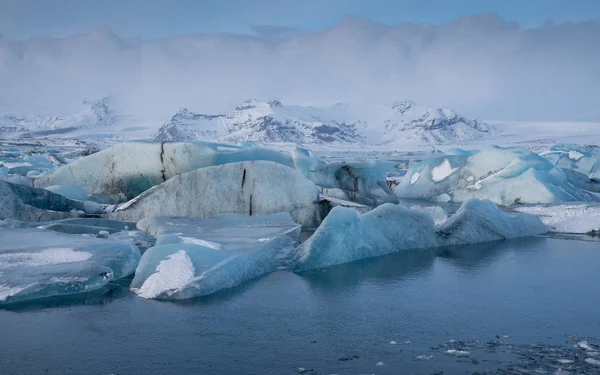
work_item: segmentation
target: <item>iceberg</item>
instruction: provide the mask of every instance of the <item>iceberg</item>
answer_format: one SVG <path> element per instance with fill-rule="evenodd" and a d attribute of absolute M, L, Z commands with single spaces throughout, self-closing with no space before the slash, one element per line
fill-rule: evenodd
<path fill-rule="evenodd" d="M 319 194 L 316 186 L 298 171 L 285 165 L 269 161 L 248 161 L 204 168 L 178 175 L 147 191 L 122 205 L 107 217 L 119 220 L 138 221 L 146 217 L 157 216 L 177 216 L 203 218 L 210 218 L 226 213 L 239 213 L 251 216 L 271 214 L 288 211 L 296 222 L 306 227 L 317 227 L 326 213 L 329 206 L 319 201 Z"/>
<path fill-rule="evenodd" d="M 557 144 L 540 154 L 551 161 L 556 167 L 561 168 L 569 180 L 575 185 L 587 190 L 600 193 L 600 150 L 595 147 L 582 146 L 571 144 Z"/>
<path fill-rule="evenodd" d="M 276 270 L 282 256 L 288 253 L 297 246 L 300 226 L 294 222 L 288 212 L 265 216 L 247 216 L 239 214 L 230 214 L 211 219 L 196 219 L 177 217 L 157 217 L 144 219 L 138 223 L 139 227 L 158 237 L 156 246 L 149 248 L 142 257 L 130 289 L 141 298 L 171 300 L 184 299 L 208 295 L 223 289 L 230 288 Z"/>
<path fill-rule="evenodd" d="M 571 144 L 556 144 L 540 154 L 541 155 L 552 162 L 556 166 L 563 169 L 573 170 L 587 176 L 589 176 L 592 171 L 600 167 L 600 150 L 595 147 L 590 147 Z"/>
<path fill-rule="evenodd" d="M 414 250 L 442 246 L 494 241 L 546 233 L 547 229 L 537 216 L 518 213 L 508 214 L 500 210 L 494 202 L 475 199 L 470 199 L 462 204 L 458 211 L 448 219 L 437 229 L 433 219 L 429 212 L 407 208 L 401 205 L 384 204 L 362 215 L 350 208 L 336 206 L 311 237 L 296 249 L 290 267 L 294 272 L 298 272 L 340 264 L 399 251 Z"/>
<path fill-rule="evenodd" d="M 123 195 L 130 199 L 155 186 L 177 175 L 200 168 L 250 160 L 267 160 L 293 167 L 292 157 L 277 151 L 254 147 L 245 147 L 206 143 L 162 142 L 128 142 L 114 145 L 107 149 L 79 159 L 48 174 L 35 178 L 34 187 L 45 187 L 53 185 L 75 185 L 84 189 L 90 195 Z"/>
<path fill-rule="evenodd" d="M 395 193 L 399 198 L 409 198 L 463 202 L 471 198 L 488 199 L 500 205 L 554 203 L 577 201 L 595 201 L 594 196 L 572 184 L 562 170 L 556 167 L 548 160 L 524 148 L 514 147 L 504 148 L 496 146 L 495 147 L 471 154 L 446 155 L 432 158 L 416 163 L 407 171 L 406 176 L 396 188 Z"/>
<path fill-rule="evenodd" d="M 137 247 L 131 244 L 82 237 L 35 229 L 9 229 L 0 227 L 0 236 L 3 240 L 0 244 L 0 304 L 28 301 L 35 299 L 88 292 L 102 288 L 114 280 L 120 279 L 133 273 L 140 258 L 140 253 Z"/>
<path fill-rule="evenodd" d="M 296 271 L 300 271 L 337 265 L 365 258 L 383 255 L 400 250 L 435 247 L 436 243 L 434 221 L 428 213 L 409 209 L 401 205 L 387 203 L 361 215 L 353 209 L 339 206 L 334 208 L 313 235 L 299 247 L 297 257 L 292 268 Z"/>
<path fill-rule="evenodd" d="M 500 240 L 543 234 L 547 232 L 547 228 L 537 216 L 524 214 L 509 214 L 502 211 L 492 202 L 488 200 L 470 199 L 462 204 L 456 213 L 437 229 L 438 243 L 442 245 L 452 245 L 467 244 Z"/>
<path fill-rule="evenodd" d="M 31 188 L 23 185 L 14 184 L 4 181 L 0 181 L 0 219 L 13 219 L 27 221 L 48 221 L 80 216 L 86 213 L 96 214 L 97 213 L 104 213 L 102 206 L 94 202 L 87 201 L 83 202 L 69 199 L 61 195 L 42 189 Z"/>
<path fill-rule="evenodd" d="M 389 188 L 386 182 L 389 175 L 403 174 L 403 172 L 396 169 L 396 162 L 379 160 L 335 161 L 326 162 L 322 159 L 311 156 L 307 150 L 297 147 L 292 154 L 294 165 L 310 180 L 322 189 L 322 193 L 342 199 L 354 201 L 366 205 L 375 206 L 385 203 L 397 203 L 398 199 Z"/>
<path fill-rule="evenodd" d="M 544 224 L 546 224 L 551 232 L 585 234 L 600 234 L 600 205 L 594 204 L 569 204 L 567 205 L 543 206 L 527 206 L 514 208 L 518 211 L 534 215 L 538 215 Z"/>
<path fill-rule="evenodd" d="M 44 188 L 44 189 L 63 196 L 70 199 L 84 201 L 88 200 L 88 196 L 86 192 L 82 188 L 78 186 L 56 185 L 52 185 Z"/>

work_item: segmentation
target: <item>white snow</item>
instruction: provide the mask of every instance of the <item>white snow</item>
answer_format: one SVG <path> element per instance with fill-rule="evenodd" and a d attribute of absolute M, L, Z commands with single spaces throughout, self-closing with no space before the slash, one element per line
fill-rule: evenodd
<path fill-rule="evenodd" d="M 411 184 L 415 184 L 418 180 L 420 176 L 420 173 L 416 172 L 412 174 L 410 181 Z"/>
<path fill-rule="evenodd" d="M 458 170 L 458 168 L 452 168 L 449 161 L 446 158 L 441 164 L 437 166 L 432 168 L 431 173 L 431 177 L 434 182 L 438 182 L 442 181 L 452 174 Z"/>
<path fill-rule="evenodd" d="M 11 263 L 11 267 L 33 267 L 56 264 L 80 262 L 90 259 L 94 254 L 82 251 L 76 251 L 71 248 L 49 248 L 38 252 L 8 253 L 0 253 L 0 268 L 2 268 L 2 263 Z"/>
<path fill-rule="evenodd" d="M 582 158 L 585 155 L 577 151 L 571 150 L 572 151 L 568 151 L 568 155 L 569 159 L 577 161 L 578 160 Z"/>
<path fill-rule="evenodd" d="M 15 295 L 31 286 L 32 285 L 14 286 L 4 285 L 0 285 L 0 301 L 5 301 L 7 298 Z"/>
<path fill-rule="evenodd" d="M 163 294 L 172 294 L 186 287 L 195 277 L 195 269 L 193 264 L 187 253 L 183 250 L 181 250 L 169 255 L 168 259 L 161 261 L 157 267 L 155 272 L 148 277 L 139 288 L 131 288 L 137 295 L 143 298 L 151 299 Z"/>
<path fill-rule="evenodd" d="M 592 231 L 600 231 L 600 205 L 580 204 L 573 204 L 569 205 L 543 206 L 534 206 L 518 207 L 514 210 L 530 214 L 538 215 L 544 224 L 546 224 L 551 232 L 570 233 L 588 233 Z"/>
<path fill-rule="evenodd" d="M 192 237 L 183 236 L 179 236 L 183 243 L 194 244 L 200 245 L 209 248 L 213 249 L 218 250 L 222 249 L 222 245 L 218 243 L 204 240 L 198 238 Z"/>

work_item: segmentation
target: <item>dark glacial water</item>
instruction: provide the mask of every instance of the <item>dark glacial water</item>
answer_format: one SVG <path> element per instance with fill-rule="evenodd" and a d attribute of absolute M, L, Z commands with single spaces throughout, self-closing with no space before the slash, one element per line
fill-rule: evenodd
<path fill-rule="evenodd" d="M 574 349 L 572 345 L 586 339 L 592 346 L 600 335 L 600 242 L 544 238 L 525 239 L 452 248 L 435 253 L 426 251 L 391 255 L 302 274 L 277 272 L 248 284 L 206 298 L 179 303 L 143 300 L 128 293 L 126 284 L 117 284 L 107 293 L 19 306 L 0 311 L 0 374 L 298 374 L 444 374 L 600 373 L 600 368 L 583 360 L 594 356 L 594 349 Z M 468 356 L 447 355 L 446 350 L 469 351 Z M 559 364 L 558 359 L 573 360 L 573 364 Z"/>

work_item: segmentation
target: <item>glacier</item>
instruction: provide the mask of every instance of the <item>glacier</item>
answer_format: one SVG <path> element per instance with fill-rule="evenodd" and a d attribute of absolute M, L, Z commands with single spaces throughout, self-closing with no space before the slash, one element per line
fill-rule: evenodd
<path fill-rule="evenodd" d="M 547 159 L 524 148 L 495 146 L 472 154 L 443 155 L 424 160 L 413 165 L 394 191 L 399 198 L 407 198 L 435 200 L 445 196 L 454 202 L 463 202 L 470 198 L 488 199 L 500 205 L 509 205 L 517 203 L 530 204 L 553 203 L 580 201 L 594 201 L 595 197 L 582 189 L 572 184 L 562 170 L 556 167 Z"/>
<path fill-rule="evenodd" d="M 290 268 L 296 272 L 322 268 L 399 251 L 414 250 L 444 246 L 492 241 L 543 234 L 548 230 L 537 216 L 522 214 L 509 214 L 500 210 L 495 203 L 487 200 L 469 199 L 461 205 L 458 211 L 437 228 L 429 212 L 410 209 L 398 204 L 385 204 L 361 215 L 354 210 L 343 207 L 335 207 L 311 237 L 297 248 Z"/>
<path fill-rule="evenodd" d="M 4 228 L 0 226 L 0 236 L 3 240 L 0 244 L 0 305 L 49 297 L 76 294 L 100 289 L 109 283 L 132 274 L 140 260 L 140 252 L 135 245 L 124 243 L 63 234 L 50 231 L 27 228 L 18 229 Z"/>
<path fill-rule="evenodd" d="M 204 218 L 214 217 L 226 213 L 240 213 L 250 215 L 263 215 L 289 211 L 296 222 L 308 228 L 317 227 L 327 212 L 329 206 L 320 202 L 318 190 L 314 184 L 293 168 L 271 161 L 248 161 L 203 168 L 178 175 L 154 187 L 122 205 L 114 212 L 106 215 L 110 218 L 119 220 L 136 221 L 152 216 L 178 216 Z"/>
<path fill-rule="evenodd" d="M 136 270 L 130 289 L 140 297 L 149 299 L 176 300 L 208 295 L 223 289 L 230 288 L 276 270 L 281 257 L 297 246 L 301 227 L 286 213 L 264 216 L 248 216 L 237 214 L 224 215 L 211 219 L 194 219 L 178 217 L 155 217 L 142 220 L 138 225 L 157 237 L 157 245 L 148 249 L 143 255 Z"/>

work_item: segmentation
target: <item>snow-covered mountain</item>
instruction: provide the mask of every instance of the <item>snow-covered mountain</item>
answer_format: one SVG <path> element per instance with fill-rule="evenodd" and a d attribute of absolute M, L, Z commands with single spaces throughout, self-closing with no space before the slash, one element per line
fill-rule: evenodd
<path fill-rule="evenodd" d="M 241 142 L 239 141 L 270 143 L 287 142 L 304 144 L 309 143 L 320 143 L 341 142 L 348 143 L 361 141 L 361 137 L 353 123 L 348 124 L 338 118 L 329 116 L 321 108 L 293 106 L 284 106 L 280 101 L 262 102 L 255 100 L 250 100 L 237 107 L 233 111 L 223 114 L 209 115 L 193 113 L 184 108 L 175 114 L 168 123 L 161 127 L 156 135 L 156 139 L 163 140 L 217 140 L 225 142 Z"/>
<path fill-rule="evenodd" d="M 110 103 L 110 99 L 106 97 L 99 100 L 93 101 L 83 101 L 82 108 L 78 113 L 62 116 L 45 116 L 33 115 L 19 116 L 11 114 L 0 115 L 0 138 L 11 136 L 30 137 L 67 134 L 84 129 L 95 129 L 109 127 L 113 125 L 117 120 L 117 116 L 113 110 L 109 107 Z"/>
<path fill-rule="evenodd" d="M 198 114 L 183 108 L 173 116 L 169 122 L 163 125 L 155 135 L 155 139 L 166 141 L 179 140 L 217 140 L 223 142 L 235 142 L 242 141 L 268 143 L 289 142 L 300 144 L 349 143 L 384 144 L 405 141 L 432 144 L 459 143 L 491 136 L 497 132 L 495 128 L 481 121 L 464 117 L 449 109 L 433 109 L 417 106 L 413 101 L 400 101 L 388 106 L 384 105 L 359 105 L 341 104 L 325 107 L 283 105 L 280 101 L 263 102 L 250 99 L 226 114 Z"/>

